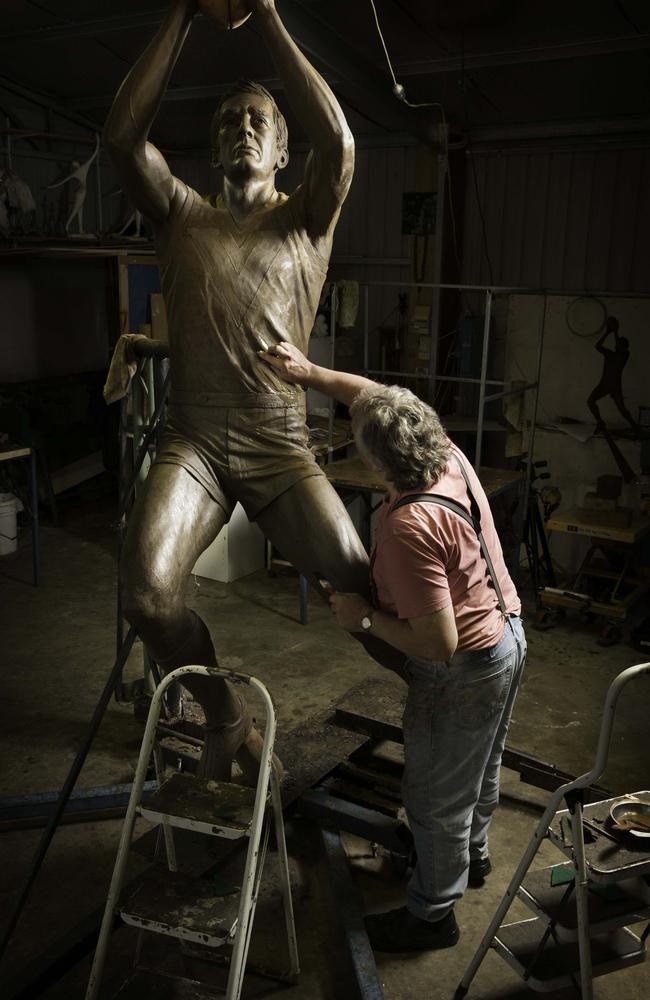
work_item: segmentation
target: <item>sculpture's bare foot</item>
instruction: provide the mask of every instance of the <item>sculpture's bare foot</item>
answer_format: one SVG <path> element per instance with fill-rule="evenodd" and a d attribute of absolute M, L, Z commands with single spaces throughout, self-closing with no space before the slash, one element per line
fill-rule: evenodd
<path fill-rule="evenodd" d="M 235 721 L 204 727 L 204 747 L 197 772 L 200 777 L 221 781 L 230 781 L 232 776 L 232 760 L 236 760 L 242 773 L 238 782 L 252 787 L 257 784 L 260 762 L 262 758 L 263 737 L 254 725 L 246 701 L 241 695 L 237 695 L 240 706 L 240 715 Z M 282 765 L 278 757 L 274 754 L 272 763 L 281 782 L 284 772 Z"/>
<path fill-rule="evenodd" d="M 252 719 L 246 703 L 242 696 L 237 696 L 240 704 L 240 716 L 232 722 L 213 725 L 204 727 L 204 746 L 197 772 L 198 776 L 220 781 L 230 781 L 232 774 L 232 762 L 238 750 L 247 738 L 252 728 Z"/>

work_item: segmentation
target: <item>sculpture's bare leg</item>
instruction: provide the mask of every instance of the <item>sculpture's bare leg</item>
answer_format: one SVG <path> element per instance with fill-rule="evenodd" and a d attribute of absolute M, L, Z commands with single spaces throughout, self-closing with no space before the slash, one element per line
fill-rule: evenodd
<path fill-rule="evenodd" d="M 165 672 L 186 664 L 218 665 L 207 626 L 185 603 L 186 584 L 197 557 L 212 542 L 229 516 L 182 467 L 162 464 L 151 469 L 131 515 L 121 564 L 124 616 L 135 626 L 153 657 Z M 187 678 L 186 686 L 203 708 L 206 716 L 206 742 L 201 764 L 202 773 L 215 778 L 229 778 L 231 761 L 236 749 L 250 734 L 251 721 L 244 702 L 224 679 Z"/>
<path fill-rule="evenodd" d="M 322 597 L 327 598 L 326 592 L 317 586 L 318 577 L 327 580 L 336 591 L 362 594 L 370 599 L 370 578 L 368 557 L 345 507 L 335 490 L 325 477 L 313 476 L 300 481 L 266 507 L 258 517 L 257 521 L 266 536 L 290 562 L 318 588 Z M 377 662 L 401 675 L 405 656 L 374 637 L 363 633 L 355 633 L 354 637 L 362 643 L 366 650 Z"/>

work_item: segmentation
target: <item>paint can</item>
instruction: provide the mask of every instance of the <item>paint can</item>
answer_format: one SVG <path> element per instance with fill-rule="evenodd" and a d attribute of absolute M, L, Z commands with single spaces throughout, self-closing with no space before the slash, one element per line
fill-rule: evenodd
<path fill-rule="evenodd" d="M 17 521 L 16 517 L 17 509 L 17 501 L 15 496 L 10 493 L 0 493 L 0 555 L 5 555 L 16 551 L 17 547 Z"/>

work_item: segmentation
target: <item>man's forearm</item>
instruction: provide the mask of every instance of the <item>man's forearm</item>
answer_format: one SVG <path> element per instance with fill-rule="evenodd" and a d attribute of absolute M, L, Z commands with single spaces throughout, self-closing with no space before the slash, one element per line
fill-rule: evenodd
<path fill-rule="evenodd" d="M 409 656 L 432 661 L 445 661 L 450 658 L 451 652 L 443 640 L 437 641 L 429 637 L 425 637 L 416 633 L 407 620 L 400 619 L 376 609 L 372 614 L 372 625 L 369 633 Z"/>
<path fill-rule="evenodd" d="M 365 389 L 372 389 L 377 387 L 377 383 L 365 377 L 351 373 L 337 371 L 310 364 L 308 372 L 301 382 L 304 387 L 317 390 L 333 398 L 347 406 L 349 406 L 359 393 Z"/>
<path fill-rule="evenodd" d="M 313 147 L 317 149 L 342 148 L 352 145 L 352 137 L 338 101 L 327 84 L 294 42 L 284 26 L 271 0 L 258 0 L 256 8 L 256 20 L 284 85 L 287 98 L 302 127 L 307 134 Z"/>
<path fill-rule="evenodd" d="M 165 91 L 175 64 L 184 42 L 196 9 L 196 0 L 175 0 L 154 38 L 128 74 L 116 96 L 104 127 L 104 142 L 109 146 L 126 148 L 131 151 L 145 142 Z"/>

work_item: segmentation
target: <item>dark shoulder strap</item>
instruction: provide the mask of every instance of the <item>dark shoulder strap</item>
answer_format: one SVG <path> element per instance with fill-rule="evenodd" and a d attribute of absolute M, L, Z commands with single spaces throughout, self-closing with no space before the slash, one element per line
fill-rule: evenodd
<path fill-rule="evenodd" d="M 507 614 L 506 605 L 493 563 L 483 536 L 481 525 L 480 509 L 472 491 L 468 477 L 462 463 L 454 452 L 454 456 L 460 468 L 467 487 L 468 496 L 470 500 L 471 514 L 453 500 L 434 493 L 424 493 L 412 494 L 402 498 L 394 505 L 393 510 L 405 505 L 420 502 L 436 504 L 451 510 L 472 526 L 476 533 L 482 554 L 487 565 L 489 575 L 494 587 L 501 612 L 505 615 Z"/>

